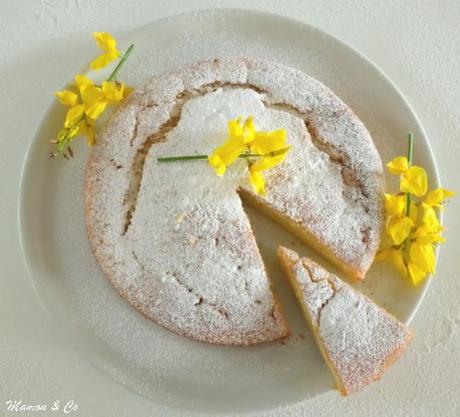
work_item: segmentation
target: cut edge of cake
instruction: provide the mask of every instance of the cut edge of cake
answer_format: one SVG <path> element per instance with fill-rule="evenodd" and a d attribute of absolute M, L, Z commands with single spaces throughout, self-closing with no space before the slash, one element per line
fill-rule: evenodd
<path fill-rule="evenodd" d="M 300 225 L 284 214 L 270 205 L 262 198 L 240 187 L 237 192 L 245 202 L 256 208 L 281 226 L 286 230 L 313 249 L 317 253 L 340 269 L 349 279 L 358 282 L 364 280 L 367 270 L 358 266 L 348 262 L 336 255 L 332 249 L 318 238 L 306 228 Z"/>
<path fill-rule="evenodd" d="M 324 359 L 334 378 L 338 390 L 345 396 L 360 390 L 373 381 L 379 380 L 384 372 L 402 355 L 413 338 L 415 334 L 396 318 L 362 294 L 308 258 L 299 256 L 295 251 L 279 246 L 277 253 L 283 269 L 318 347 Z M 374 334 L 375 338 L 367 341 L 366 348 L 371 349 L 364 353 L 369 356 L 369 363 L 357 362 L 353 363 L 359 344 L 350 343 L 365 337 L 360 334 L 351 334 L 349 351 L 343 350 L 347 345 L 347 340 L 336 341 L 341 344 L 340 355 L 334 355 L 334 349 L 329 346 L 321 331 L 321 314 L 335 296 L 343 289 L 355 297 L 356 302 L 361 302 L 366 306 L 366 310 L 375 313 L 373 317 L 381 318 L 383 327 L 389 334 Z M 326 319 L 325 323 L 333 329 L 334 334 L 339 334 L 344 338 L 348 335 L 350 340 L 350 325 L 353 329 L 353 316 L 347 315 L 342 323 Z M 295 269 L 300 267 L 300 271 L 305 271 L 306 283 L 300 272 Z M 335 310 L 337 315 L 345 316 L 347 312 Z M 382 341 L 391 347 L 387 350 L 378 340 Z M 351 363 L 346 363 L 351 356 Z M 341 323 L 345 329 L 339 328 Z M 359 330 L 355 325 L 354 329 Z"/>

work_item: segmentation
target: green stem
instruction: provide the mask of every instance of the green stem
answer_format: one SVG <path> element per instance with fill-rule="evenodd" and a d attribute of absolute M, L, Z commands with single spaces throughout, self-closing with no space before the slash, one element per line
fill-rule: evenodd
<path fill-rule="evenodd" d="M 208 158 L 208 155 L 204 154 L 200 154 L 202 155 L 195 155 L 181 156 L 167 157 L 157 158 L 158 163 L 159 162 L 170 162 L 188 160 L 203 160 Z"/>
<path fill-rule="evenodd" d="M 200 154 L 196 155 L 189 155 L 179 156 L 163 157 L 157 158 L 157 162 L 172 162 L 188 160 L 203 160 L 208 158 L 208 155 L 204 154 Z M 243 153 L 239 155 L 239 158 L 262 157 L 273 157 L 282 155 L 290 149 L 290 146 L 265 154 Z"/>
<path fill-rule="evenodd" d="M 111 74 L 107 79 L 106 81 L 111 81 L 116 80 L 117 77 L 119 72 L 130 55 L 134 48 L 134 44 L 131 44 L 120 60 L 119 62 Z"/>
<path fill-rule="evenodd" d="M 408 136 L 408 150 L 407 154 L 408 164 L 409 168 L 412 164 L 413 154 L 413 133 L 409 131 Z M 411 195 L 410 193 L 406 193 L 406 215 L 408 216 L 410 215 Z"/>

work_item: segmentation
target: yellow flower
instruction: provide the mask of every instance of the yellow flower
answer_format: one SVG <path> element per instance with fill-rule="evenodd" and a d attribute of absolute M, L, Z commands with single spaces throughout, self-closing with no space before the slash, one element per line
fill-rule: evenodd
<path fill-rule="evenodd" d="M 118 83 L 115 81 L 104 81 L 102 84 L 102 92 L 106 100 L 111 104 L 115 104 L 120 102 L 124 97 L 124 83 Z"/>
<path fill-rule="evenodd" d="M 250 144 L 250 149 L 252 153 L 264 155 L 287 147 L 287 134 L 285 129 L 281 129 L 273 131 L 264 131 L 256 132 L 254 136 L 254 140 Z"/>
<path fill-rule="evenodd" d="M 77 94 L 71 91 L 67 90 L 63 90 L 54 93 L 60 102 L 62 104 L 68 106 L 72 106 L 76 105 L 78 101 L 78 97 Z"/>
<path fill-rule="evenodd" d="M 391 217 L 388 222 L 387 226 L 387 230 L 393 241 L 396 246 L 400 245 L 403 241 L 407 239 L 411 231 L 413 224 L 412 220 L 408 217 L 397 218 L 395 217 Z"/>
<path fill-rule="evenodd" d="M 415 202 L 413 201 L 412 200 L 409 210 L 409 216 L 411 219 L 414 225 L 417 224 L 419 209 L 419 208 Z"/>
<path fill-rule="evenodd" d="M 75 77 L 75 83 L 81 97 L 82 103 L 78 103 L 78 95 L 68 90 L 65 90 L 55 93 L 61 103 L 71 106 L 67 113 L 64 126 L 66 127 L 58 133 L 58 142 L 64 142 L 78 135 L 87 135 L 88 145 L 93 145 L 95 141 L 94 125 L 96 120 L 105 110 L 107 105 L 118 104 L 127 94 L 126 89 L 123 83 L 119 83 L 115 81 L 104 81 L 101 87 L 95 85 L 93 81 L 84 75 L 78 73 Z"/>
<path fill-rule="evenodd" d="M 116 50 L 116 40 L 109 33 L 105 32 L 93 32 L 93 35 L 99 48 L 105 51 Z"/>
<path fill-rule="evenodd" d="M 417 196 L 422 196 L 426 194 L 427 190 L 427 176 L 425 171 L 423 168 L 416 166 L 409 166 L 408 158 L 404 156 L 400 156 L 395 158 L 386 165 L 391 173 L 397 175 L 401 175 L 400 191 L 413 194 Z"/>
<path fill-rule="evenodd" d="M 86 89 L 95 85 L 93 81 L 84 75 L 78 73 L 75 77 L 75 82 L 80 94 Z"/>
<path fill-rule="evenodd" d="M 276 151 L 272 151 L 273 156 L 268 156 L 257 160 L 249 165 L 250 178 L 250 182 L 253 188 L 256 193 L 264 196 L 266 195 L 265 186 L 265 181 L 261 171 L 270 169 L 284 161 L 290 148 L 290 146 L 281 149 Z"/>
<path fill-rule="evenodd" d="M 106 107 L 108 103 L 104 96 L 101 88 L 96 86 L 91 86 L 84 89 L 81 94 L 85 110 L 85 114 L 92 119 L 95 120 L 104 112 Z"/>
<path fill-rule="evenodd" d="M 243 134 L 242 124 L 241 122 L 242 118 L 238 116 L 238 118 L 231 120 L 228 121 L 227 125 L 228 135 L 229 137 L 233 137 L 242 136 Z"/>
<path fill-rule="evenodd" d="M 410 262 L 416 264 L 419 268 L 427 273 L 434 273 L 435 265 L 435 256 L 434 252 L 433 245 L 429 244 L 423 244 L 417 241 L 411 243 L 409 250 L 409 256 Z"/>
<path fill-rule="evenodd" d="M 95 120 L 105 111 L 107 105 L 119 103 L 124 97 L 124 85 L 113 81 L 104 81 L 101 87 L 94 85 L 92 81 L 81 75 L 77 82 L 85 109 L 85 114 L 92 119 Z"/>
<path fill-rule="evenodd" d="M 95 142 L 95 134 L 94 129 L 92 126 L 88 126 L 87 124 L 85 133 L 87 137 L 87 142 L 89 146 L 94 146 Z"/>
<path fill-rule="evenodd" d="M 243 138 L 242 134 L 237 136 L 229 136 L 227 140 L 220 147 L 216 148 L 212 154 L 208 156 L 208 161 L 213 168 L 215 169 L 216 173 L 220 176 L 224 175 L 227 166 L 231 165 L 239 156 L 245 150 L 245 146 L 243 142 Z M 229 133 L 231 129 L 229 121 Z"/>
<path fill-rule="evenodd" d="M 79 130 L 79 126 L 77 125 L 70 128 L 64 128 L 59 131 L 57 135 L 57 138 L 58 142 L 65 141 L 63 140 L 68 140 L 74 137 L 78 134 Z"/>
<path fill-rule="evenodd" d="M 265 195 L 265 183 L 264 178 L 261 172 L 277 165 L 285 159 L 290 147 L 286 143 L 287 135 L 284 129 L 269 132 L 257 131 L 252 115 L 243 122 L 241 117 L 229 121 L 227 126 L 228 134 L 227 138 L 224 144 L 214 150 L 208 157 L 208 162 L 214 169 L 217 175 L 221 176 L 225 174 L 227 167 L 243 154 L 247 155 L 249 170 L 249 179 L 255 192 L 261 195 Z"/>
<path fill-rule="evenodd" d="M 414 233 L 412 237 L 422 244 L 426 244 L 441 243 L 446 241 L 439 233 L 444 229 L 440 224 L 436 214 L 432 207 L 422 203 L 421 209 L 423 214 L 422 216 L 421 223 Z"/>
<path fill-rule="evenodd" d="M 89 146 L 93 146 L 95 143 L 95 138 L 94 125 L 95 121 L 87 117 L 86 117 L 84 121 L 82 121 L 79 127 L 78 135 L 85 136 L 87 137 L 87 142 Z"/>
<path fill-rule="evenodd" d="M 435 207 L 442 208 L 442 204 L 445 199 L 455 194 L 454 192 L 441 188 L 436 189 L 427 193 L 428 178 L 424 168 L 417 166 L 411 166 L 408 157 L 400 156 L 395 158 L 386 165 L 391 173 L 400 176 L 400 191 L 406 194 L 385 194 L 386 232 L 382 237 L 381 248 L 376 258 L 391 260 L 404 277 L 409 277 L 413 285 L 418 285 L 431 273 L 435 272 L 435 257 L 434 244 L 446 242 L 440 233 L 444 230 L 438 219 Z M 412 156 L 412 134 L 409 134 L 408 154 Z M 414 197 L 424 197 L 423 202 Z M 406 205 L 410 203 L 408 211 Z"/>
<path fill-rule="evenodd" d="M 260 171 L 256 170 L 251 167 L 249 169 L 249 179 L 255 193 L 264 196 L 266 195 L 265 185 L 265 181 L 263 176 Z"/>
<path fill-rule="evenodd" d="M 430 206 L 429 206 L 424 203 L 422 203 L 423 216 L 422 219 L 422 225 L 430 232 L 438 232 L 442 230 L 442 227 L 439 222 L 436 214 L 434 209 Z"/>
<path fill-rule="evenodd" d="M 99 56 L 90 63 L 90 68 L 94 70 L 99 70 L 105 67 L 110 63 L 119 57 L 121 54 L 116 47 L 116 41 L 109 33 L 103 32 L 94 32 L 93 35 L 99 48 L 106 52 Z"/>
<path fill-rule="evenodd" d="M 388 216 L 393 216 L 400 217 L 405 215 L 406 209 L 407 200 L 406 202 L 406 196 L 403 194 L 394 195 L 385 193 L 385 209 Z"/>
<path fill-rule="evenodd" d="M 250 143 L 254 140 L 255 136 L 256 128 L 253 121 L 253 117 L 251 116 L 246 119 L 246 120 L 243 125 L 242 132 L 243 138 L 243 142 L 246 144 Z"/>
<path fill-rule="evenodd" d="M 213 167 L 215 171 L 218 176 L 222 176 L 225 174 L 226 170 L 226 166 L 219 155 L 215 153 L 208 156 L 208 160 L 209 164 Z"/>
<path fill-rule="evenodd" d="M 264 155 L 268 155 L 257 160 L 251 165 L 252 169 L 258 171 L 262 171 L 270 169 L 284 161 L 290 148 L 290 146 L 274 151 Z"/>
<path fill-rule="evenodd" d="M 455 195 L 455 192 L 442 188 L 438 188 L 429 192 L 425 197 L 424 202 L 427 205 L 435 207 L 442 207 L 442 202 L 447 198 Z"/>
<path fill-rule="evenodd" d="M 252 117 L 250 117 L 242 124 L 241 117 L 230 121 L 227 124 L 228 136 L 224 144 L 214 150 L 213 153 L 208 156 L 208 162 L 214 169 L 218 176 L 223 176 L 226 171 L 226 167 L 230 166 L 246 149 L 245 140 L 253 140 L 255 129 Z"/>
<path fill-rule="evenodd" d="M 391 161 L 386 164 L 387 167 L 391 174 L 399 175 L 407 171 L 409 167 L 408 158 L 404 156 L 400 156 L 395 158 Z"/>
<path fill-rule="evenodd" d="M 425 171 L 423 168 L 416 166 L 412 166 L 406 171 L 401 175 L 400 191 L 410 193 L 415 195 L 419 197 L 425 195 L 427 191 L 427 176 Z"/>
<path fill-rule="evenodd" d="M 68 111 L 66 115 L 65 122 L 64 124 L 65 128 L 70 128 L 76 125 L 80 120 L 83 116 L 85 111 L 85 107 L 83 104 L 79 104 L 71 107 Z"/>
<path fill-rule="evenodd" d="M 438 233 L 433 233 L 427 232 L 424 228 L 423 230 L 423 226 L 420 226 L 416 231 L 414 235 L 414 237 L 418 243 L 425 245 L 439 243 L 444 243 L 447 241 Z"/>
<path fill-rule="evenodd" d="M 407 269 L 409 273 L 409 276 L 413 285 L 416 286 L 420 284 L 425 278 L 427 276 L 427 272 L 420 268 L 416 263 L 410 262 L 409 263 Z"/>
<path fill-rule="evenodd" d="M 407 277 L 408 271 L 407 273 L 407 268 L 404 261 L 403 255 L 401 250 L 391 247 L 386 249 L 385 249 L 377 254 L 376 260 L 380 261 L 383 260 L 387 260 L 391 261 L 394 266 L 403 277 Z"/>

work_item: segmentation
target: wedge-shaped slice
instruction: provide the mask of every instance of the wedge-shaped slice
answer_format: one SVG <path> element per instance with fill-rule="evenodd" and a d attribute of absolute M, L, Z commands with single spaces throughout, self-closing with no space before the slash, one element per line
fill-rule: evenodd
<path fill-rule="evenodd" d="M 280 246 L 278 255 L 307 321 L 323 356 L 335 378 L 339 390 L 344 395 L 356 392 L 374 380 L 379 379 L 383 372 L 402 354 L 413 337 L 413 333 L 402 323 L 372 301 L 308 258 L 300 258 L 296 252 Z"/>

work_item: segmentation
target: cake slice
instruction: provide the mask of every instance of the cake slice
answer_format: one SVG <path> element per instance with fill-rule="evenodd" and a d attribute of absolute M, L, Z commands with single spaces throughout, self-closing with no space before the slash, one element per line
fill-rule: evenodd
<path fill-rule="evenodd" d="M 278 255 L 290 283 L 320 350 L 336 381 L 339 390 L 344 396 L 358 391 L 371 382 L 380 378 L 383 372 L 402 354 L 413 337 L 413 333 L 400 321 L 372 301 L 308 258 L 302 258 L 294 251 L 282 247 L 278 248 Z"/>

